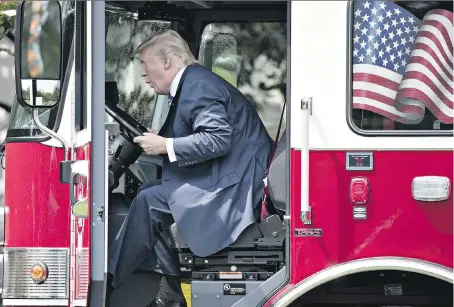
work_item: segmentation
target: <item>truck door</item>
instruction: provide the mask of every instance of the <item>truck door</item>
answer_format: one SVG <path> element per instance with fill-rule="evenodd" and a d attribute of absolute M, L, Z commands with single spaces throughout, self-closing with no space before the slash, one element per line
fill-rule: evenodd
<path fill-rule="evenodd" d="M 72 145 L 73 149 L 70 175 L 71 229 L 70 306 L 103 306 L 105 283 L 107 268 L 107 251 L 106 245 L 107 222 L 105 218 L 108 209 L 106 196 L 107 192 L 107 169 L 106 148 L 107 134 L 103 125 L 104 109 L 104 2 L 82 2 L 76 2 L 75 63 L 75 103 L 72 112 Z"/>

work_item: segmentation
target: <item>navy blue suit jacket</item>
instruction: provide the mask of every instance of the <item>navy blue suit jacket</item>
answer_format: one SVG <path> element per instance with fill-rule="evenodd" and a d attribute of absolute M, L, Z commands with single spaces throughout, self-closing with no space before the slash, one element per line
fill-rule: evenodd
<path fill-rule="evenodd" d="M 159 133 L 161 136 L 174 138 L 173 143 L 177 161 L 170 164 L 168 156 L 164 156 L 162 179 L 162 184 L 171 211 L 179 230 L 192 252 L 203 257 L 217 252 L 234 242 L 243 230 L 257 219 L 264 186 L 263 181 L 272 145 L 272 141 L 252 104 L 248 101 L 242 93 L 225 80 L 201 65 L 193 64 L 185 69 L 165 122 Z"/>

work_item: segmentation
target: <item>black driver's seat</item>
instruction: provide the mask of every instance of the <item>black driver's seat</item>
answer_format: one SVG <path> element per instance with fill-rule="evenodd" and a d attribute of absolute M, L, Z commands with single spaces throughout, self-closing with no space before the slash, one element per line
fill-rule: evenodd
<path fill-rule="evenodd" d="M 198 257 L 192 253 L 183 239 L 180 234 L 175 223 L 171 227 L 171 236 L 173 243 L 173 247 L 179 250 L 181 266 L 192 269 L 192 279 L 216 279 L 220 271 L 226 269 L 228 272 L 233 264 L 240 272 L 242 265 L 246 271 L 257 269 L 267 273 L 261 275 L 261 279 L 265 279 L 269 277 L 278 270 L 283 261 L 283 255 L 285 234 L 285 230 L 282 218 L 286 210 L 286 177 L 287 173 L 286 156 L 286 132 L 284 132 L 277 145 L 270 167 L 268 181 L 269 198 L 270 198 L 268 211 L 272 214 L 263 220 L 255 223 L 246 228 L 234 243 L 228 247 L 214 255 L 204 258 Z"/>

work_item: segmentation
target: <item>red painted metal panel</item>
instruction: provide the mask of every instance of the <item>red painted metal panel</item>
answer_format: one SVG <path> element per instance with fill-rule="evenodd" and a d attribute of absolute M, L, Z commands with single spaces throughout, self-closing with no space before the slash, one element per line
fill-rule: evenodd
<path fill-rule="evenodd" d="M 60 148 L 54 148 L 38 143 L 26 142 L 28 143 L 7 143 L 5 150 L 5 192 L 5 247 L 69 247 L 70 230 L 69 189 L 68 185 L 60 183 L 60 163 L 64 156 L 64 150 Z"/>
<path fill-rule="evenodd" d="M 433 262 L 453 268 L 453 208 L 452 199 L 441 202 L 422 202 L 414 200 L 412 196 L 411 185 L 413 178 L 420 176 L 445 176 L 453 180 L 453 151 L 374 151 L 374 169 L 370 171 L 346 171 L 346 151 L 310 151 L 310 178 L 309 197 L 312 210 L 312 225 L 303 225 L 299 218 L 300 210 L 300 152 L 292 149 L 291 156 L 291 283 L 296 283 L 313 274 L 332 265 L 363 258 L 382 256 L 394 256 L 414 258 Z M 357 176 L 367 177 L 370 185 L 370 196 L 367 206 L 367 220 L 353 220 L 353 206 L 349 200 L 350 179 Z M 293 236 L 295 228 L 321 228 L 323 233 L 322 237 L 297 237 Z"/>

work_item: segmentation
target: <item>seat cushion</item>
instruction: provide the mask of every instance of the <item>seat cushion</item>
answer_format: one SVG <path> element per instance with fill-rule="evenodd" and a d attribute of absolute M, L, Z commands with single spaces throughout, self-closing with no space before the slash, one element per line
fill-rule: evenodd
<path fill-rule="evenodd" d="M 235 242 L 228 247 L 231 248 L 254 248 L 258 239 L 262 237 L 262 235 L 258 227 L 258 223 L 254 223 L 249 226 L 243 231 Z M 182 237 L 178 229 L 176 223 L 172 224 L 170 229 L 174 248 L 183 249 L 187 249 L 188 247 L 186 243 Z"/>
<path fill-rule="evenodd" d="M 284 214 L 286 209 L 287 185 L 287 167 L 286 134 L 285 130 L 279 141 L 274 154 L 272 162 L 269 169 L 268 180 L 268 186 L 269 196 L 273 205 L 274 205 L 275 209 L 279 211 L 279 213 Z"/>

